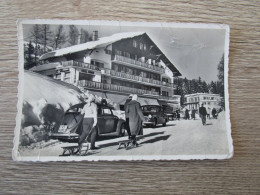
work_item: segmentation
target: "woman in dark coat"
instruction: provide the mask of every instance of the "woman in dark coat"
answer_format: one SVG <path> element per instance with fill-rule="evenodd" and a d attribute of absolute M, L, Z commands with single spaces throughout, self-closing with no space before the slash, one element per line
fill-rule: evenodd
<path fill-rule="evenodd" d="M 131 134 L 131 139 L 130 139 L 134 146 L 135 144 L 136 146 L 136 137 L 142 129 L 142 121 L 144 120 L 144 116 L 142 112 L 140 103 L 138 101 L 137 103 L 137 98 L 138 98 L 136 94 L 134 95 L 133 95 L 132 99 L 127 105 L 126 112 L 128 113 L 129 119 L 129 123 Z"/>

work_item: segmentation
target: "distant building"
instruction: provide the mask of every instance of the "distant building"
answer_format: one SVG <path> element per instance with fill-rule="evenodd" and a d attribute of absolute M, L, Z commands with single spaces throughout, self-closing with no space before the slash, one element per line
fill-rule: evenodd
<path fill-rule="evenodd" d="M 200 93 L 199 93 L 194 93 L 196 94 L 191 94 L 185 95 L 185 100 L 184 104 L 188 110 L 194 110 L 192 109 L 198 110 L 202 103 L 205 106 L 208 111 L 213 109 L 214 108 L 218 109 L 222 106 L 219 106 L 219 104 L 221 100 L 221 98 L 219 94 Z"/>
<path fill-rule="evenodd" d="M 123 107 L 125 101 L 129 94 L 137 94 L 142 105 L 148 104 L 152 105 L 167 104 L 173 107 L 180 106 L 180 97 L 173 94 L 176 87 L 174 83 L 176 77 L 182 75 L 173 64 L 150 38 L 145 32 L 130 32 L 113 34 L 112 36 L 98 38 L 98 32 L 94 30 L 93 37 L 93 41 L 53 51 L 42 55 L 40 59 L 45 63 L 60 63 L 56 68 L 56 72 L 44 70 L 51 77 L 76 85 L 76 86 L 86 88 L 94 94 L 110 99 L 116 103 Z"/>

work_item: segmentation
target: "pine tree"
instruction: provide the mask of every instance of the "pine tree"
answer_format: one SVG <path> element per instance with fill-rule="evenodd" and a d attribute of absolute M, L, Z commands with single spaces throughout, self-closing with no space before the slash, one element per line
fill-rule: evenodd
<path fill-rule="evenodd" d="M 53 48 L 56 49 L 60 48 L 66 41 L 67 37 L 64 31 L 63 30 L 63 25 L 59 25 L 53 36 L 52 40 L 53 44 Z"/>
<path fill-rule="evenodd" d="M 201 91 L 202 90 L 201 92 L 204 93 L 209 93 L 209 91 L 208 84 L 204 81 L 202 81 Z"/>
<path fill-rule="evenodd" d="M 80 43 L 85 43 L 89 41 L 89 34 L 86 30 L 82 29 L 80 31 Z"/>
<path fill-rule="evenodd" d="M 36 24 L 37 25 L 34 25 L 32 30 L 30 34 L 31 34 L 31 40 L 33 41 L 35 45 L 34 50 L 34 62 L 37 66 L 38 61 L 39 51 L 38 46 L 40 42 L 41 38 L 41 30 L 40 25 Z"/>
<path fill-rule="evenodd" d="M 34 48 L 31 42 L 31 41 L 27 44 L 28 45 L 23 48 L 25 48 L 24 51 L 24 59 L 25 57 L 24 69 L 27 70 L 34 66 L 34 60 L 32 56 L 34 52 Z"/>
<path fill-rule="evenodd" d="M 221 95 L 221 101 L 220 105 L 224 110 L 225 108 L 225 103 L 224 88 L 224 54 L 223 54 L 221 59 L 218 65 L 218 78 L 219 86 L 218 86 L 220 97 Z"/>
<path fill-rule="evenodd" d="M 197 93 L 203 93 L 203 90 L 201 77 L 199 77 L 198 80 L 198 86 Z"/>
<path fill-rule="evenodd" d="M 77 28 L 78 27 L 73 26 L 75 25 L 70 25 L 69 28 L 69 44 L 71 45 L 75 45 L 79 44 L 78 41 L 79 32 Z"/>
<path fill-rule="evenodd" d="M 215 94 L 219 93 L 218 92 L 216 84 L 214 81 L 211 81 L 210 86 L 209 84 L 210 88 L 209 89 L 210 93 Z"/>
<path fill-rule="evenodd" d="M 50 26 L 46 24 L 44 25 L 42 25 L 41 28 L 41 34 L 40 38 L 41 38 L 40 42 L 42 43 L 43 47 L 43 53 L 45 53 L 49 51 L 49 49 L 47 49 L 47 48 L 51 41 L 52 33 L 50 29 Z"/>

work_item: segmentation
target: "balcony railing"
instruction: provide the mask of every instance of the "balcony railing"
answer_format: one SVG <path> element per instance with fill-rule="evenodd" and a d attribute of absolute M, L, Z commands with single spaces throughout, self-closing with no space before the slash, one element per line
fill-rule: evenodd
<path fill-rule="evenodd" d="M 115 55 L 114 60 L 117 61 L 123 62 L 126 63 L 137 66 L 141 67 L 155 71 L 162 73 L 165 73 L 165 69 L 161 67 L 157 66 L 142 62 L 129 58 L 123 56 Z"/>
<path fill-rule="evenodd" d="M 140 89 L 127 87 L 125 86 L 121 86 L 113 84 L 102 83 L 91 81 L 84 80 L 80 80 L 78 84 L 82 87 L 87 87 L 89 88 L 102 90 L 111 91 L 122 92 L 130 94 L 151 95 L 157 95 L 158 97 L 159 93 L 157 92 L 156 92 Z"/>
<path fill-rule="evenodd" d="M 100 71 L 101 69 L 98 67 L 87 63 L 79 62 L 72 60 L 68 61 L 66 61 L 62 62 L 62 66 L 66 67 L 73 66 L 84 68 L 90 69 L 92 70 L 96 70 Z"/>
<path fill-rule="evenodd" d="M 144 82 L 146 83 L 162 86 L 173 87 L 173 84 L 171 83 L 163 82 L 161 81 L 148 78 L 146 78 L 139 76 L 128 74 L 129 73 L 118 72 L 114 70 L 106 69 L 104 69 L 104 73 L 108 75 L 110 75 L 116 77 L 122 78 L 129 79 L 136 81 Z"/>
<path fill-rule="evenodd" d="M 104 73 L 109 75 L 121 78 L 124 78 L 133 80 L 147 83 L 162 86 L 173 87 L 175 86 L 171 83 L 163 82 L 161 81 L 143 77 L 129 74 L 128 73 L 118 72 L 114 70 L 102 68 L 97 67 L 97 66 L 86 63 L 74 61 L 75 60 L 69 60 L 71 61 L 66 61 L 62 62 L 62 66 L 65 67 L 75 66 L 77 67 L 86 68 L 91 70 L 100 71 L 101 69 L 104 70 Z M 118 56 L 121 57 L 123 56 Z M 152 66 L 154 65 L 149 65 Z M 160 67 L 155 67 L 158 68 Z M 124 56 L 123 58 L 125 58 Z M 126 59 L 128 59 L 127 57 Z M 131 58 L 130 60 L 132 60 Z"/>

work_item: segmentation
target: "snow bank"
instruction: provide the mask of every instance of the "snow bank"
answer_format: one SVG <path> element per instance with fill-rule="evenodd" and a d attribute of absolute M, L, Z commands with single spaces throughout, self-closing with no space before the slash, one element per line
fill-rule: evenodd
<path fill-rule="evenodd" d="M 58 127 L 61 121 L 65 111 L 74 104 L 78 104 L 83 102 L 82 93 L 78 88 L 72 85 L 59 81 L 53 79 L 39 74 L 28 71 L 24 72 L 24 86 L 23 105 L 21 125 L 20 144 L 23 145 L 29 145 L 36 142 L 44 140 L 48 140 L 48 135 L 49 131 Z"/>

